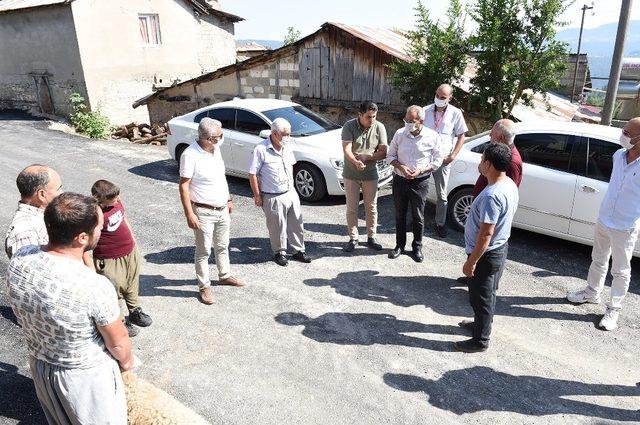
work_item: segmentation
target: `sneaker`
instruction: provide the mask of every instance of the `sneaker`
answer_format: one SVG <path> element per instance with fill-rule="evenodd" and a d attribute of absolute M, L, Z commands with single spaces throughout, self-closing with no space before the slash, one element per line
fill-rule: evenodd
<path fill-rule="evenodd" d="M 129 313 L 129 322 L 141 327 L 147 327 L 151 325 L 152 321 L 151 317 L 142 311 L 141 307 L 138 307 Z"/>
<path fill-rule="evenodd" d="M 358 241 L 354 239 L 350 239 L 350 241 L 345 245 L 344 250 L 346 252 L 353 252 L 358 244 Z"/>
<path fill-rule="evenodd" d="M 483 345 L 475 340 L 473 339 L 466 340 L 454 343 L 454 346 L 456 350 L 467 353 L 472 353 L 483 352 L 487 350 L 488 346 Z"/>
<path fill-rule="evenodd" d="M 367 246 L 372 249 L 377 251 L 381 251 L 383 248 L 381 244 L 377 242 L 377 241 L 374 237 L 370 237 L 367 241 Z"/>
<path fill-rule="evenodd" d="M 132 323 L 129 322 L 129 320 L 125 320 L 124 323 L 128 333 L 128 336 L 131 338 L 136 336 L 139 332 L 139 328 L 135 327 Z"/>
<path fill-rule="evenodd" d="M 201 301 L 204 304 L 209 305 L 213 304 L 213 299 L 210 287 L 207 286 L 199 289 L 199 293 Z"/>
<path fill-rule="evenodd" d="M 590 303 L 594 304 L 598 304 L 602 301 L 599 295 L 594 295 L 586 289 L 578 291 L 574 292 L 569 292 L 566 297 L 569 302 L 577 304 Z"/>
<path fill-rule="evenodd" d="M 607 331 L 611 331 L 617 328 L 617 323 L 619 316 L 619 309 L 610 307 L 607 307 L 605 314 L 599 323 L 599 327 Z"/>

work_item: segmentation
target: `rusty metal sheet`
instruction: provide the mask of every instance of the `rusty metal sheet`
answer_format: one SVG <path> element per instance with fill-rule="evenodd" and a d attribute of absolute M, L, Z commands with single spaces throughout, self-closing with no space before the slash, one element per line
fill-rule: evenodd
<path fill-rule="evenodd" d="M 337 27 L 389 54 L 399 59 L 410 62 L 413 59 L 405 53 L 409 45 L 409 40 L 399 32 L 391 29 L 368 27 L 356 25 L 350 25 L 342 23 L 328 22 L 326 25 Z"/>

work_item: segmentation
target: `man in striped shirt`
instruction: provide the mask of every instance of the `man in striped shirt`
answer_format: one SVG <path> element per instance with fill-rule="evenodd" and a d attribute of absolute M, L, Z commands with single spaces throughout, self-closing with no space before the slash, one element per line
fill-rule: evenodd
<path fill-rule="evenodd" d="M 17 210 L 5 238 L 5 252 L 10 259 L 20 247 L 30 245 L 44 245 L 48 243 L 48 238 L 44 220 L 44 210 L 49 203 L 62 192 L 62 185 L 60 176 L 56 171 L 46 166 L 35 164 L 29 166 L 20 172 L 16 180 L 17 186 L 21 196 Z"/>

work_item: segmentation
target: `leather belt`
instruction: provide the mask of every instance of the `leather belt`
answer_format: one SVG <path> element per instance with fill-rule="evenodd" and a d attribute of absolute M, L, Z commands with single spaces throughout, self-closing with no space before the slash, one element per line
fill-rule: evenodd
<path fill-rule="evenodd" d="M 213 210 L 218 211 L 224 210 L 227 206 L 226 205 L 218 207 L 217 207 L 210 205 L 196 202 L 192 202 L 192 206 L 193 205 L 197 207 L 209 209 Z"/>

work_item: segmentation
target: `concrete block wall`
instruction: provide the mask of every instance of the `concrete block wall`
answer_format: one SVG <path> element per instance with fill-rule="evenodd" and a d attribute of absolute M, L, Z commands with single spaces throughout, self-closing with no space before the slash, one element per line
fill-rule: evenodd
<path fill-rule="evenodd" d="M 298 95 L 300 85 L 299 80 L 298 63 L 296 54 L 291 55 L 260 64 L 248 69 L 240 71 L 240 95 L 246 98 L 279 98 L 283 100 L 289 100 Z"/>
<path fill-rule="evenodd" d="M 202 75 L 224 66 L 234 63 L 236 59 L 236 46 L 234 36 L 234 27 L 233 23 L 225 22 L 213 16 L 200 16 L 197 42 L 198 46 L 197 55 Z"/>

